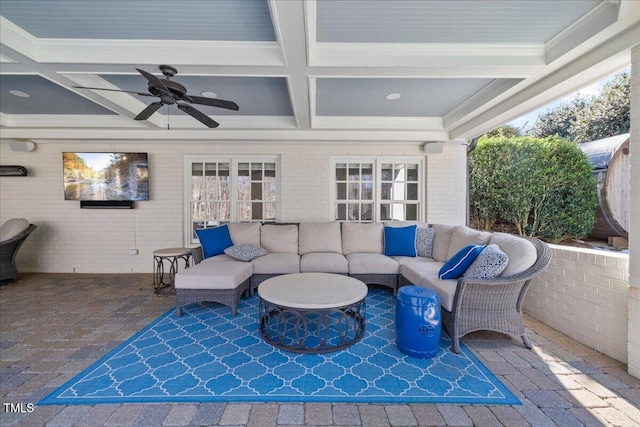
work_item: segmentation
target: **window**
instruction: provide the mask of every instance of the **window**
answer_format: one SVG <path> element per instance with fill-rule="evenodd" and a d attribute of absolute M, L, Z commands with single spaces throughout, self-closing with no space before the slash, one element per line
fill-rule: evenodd
<path fill-rule="evenodd" d="M 333 190 L 333 199 L 334 219 L 341 221 L 355 221 L 364 222 L 397 220 L 416 221 L 421 220 L 423 184 L 423 162 L 421 158 L 402 159 L 388 158 L 364 159 L 339 158 L 332 161 L 332 168 L 335 172 L 332 184 Z"/>
<path fill-rule="evenodd" d="M 278 210 L 278 158 L 274 156 L 223 158 L 215 156 L 185 156 L 185 170 L 190 172 L 185 181 L 185 192 L 188 196 L 186 212 L 187 223 L 185 225 L 188 238 L 187 244 L 197 244 L 196 229 L 215 227 L 222 223 L 258 221 L 262 222 L 275 221 Z"/>

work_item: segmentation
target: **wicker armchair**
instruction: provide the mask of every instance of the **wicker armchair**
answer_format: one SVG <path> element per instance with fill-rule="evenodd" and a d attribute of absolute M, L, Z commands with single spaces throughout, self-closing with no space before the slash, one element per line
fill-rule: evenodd
<path fill-rule="evenodd" d="M 2 242 L 0 242 L 0 281 L 1 281 L 17 278 L 18 272 L 16 265 L 16 256 L 21 246 L 26 239 L 37 227 L 36 225 L 30 223 L 29 227 L 16 236 Z"/>
<path fill-rule="evenodd" d="M 468 333 L 481 330 L 494 331 L 521 338 L 525 347 L 531 348 L 531 344 L 526 334 L 522 317 L 522 303 L 532 280 L 547 267 L 551 259 L 551 250 L 547 244 L 535 238 L 527 238 L 535 247 L 537 255 L 536 262 L 529 268 L 523 272 L 514 275 L 489 279 L 473 279 L 462 277 L 458 280 L 451 311 L 441 307 L 442 321 L 452 339 L 451 349 L 455 354 L 460 352 L 460 339 Z M 412 284 L 404 276 L 400 276 L 400 286 Z"/>
<path fill-rule="evenodd" d="M 491 279 L 477 279 L 459 278 L 451 312 L 442 308 L 442 320 L 450 334 L 452 341 L 451 349 L 455 354 L 460 352 L 459 341 L 462 336 L 473 331 L 484 330 L 494 331 L 521 338 L 525 347 L 532 348 L 531 344 L 526 334 L 522 317 L 522 303 L 532 280 L 547 267 L 551 259 L 551 250 L 547 244 L 535 238 L 527 238 L 534 244 L 537 254 L 537 259 L 533 266 L 523 272 L 516 275 Z"/>

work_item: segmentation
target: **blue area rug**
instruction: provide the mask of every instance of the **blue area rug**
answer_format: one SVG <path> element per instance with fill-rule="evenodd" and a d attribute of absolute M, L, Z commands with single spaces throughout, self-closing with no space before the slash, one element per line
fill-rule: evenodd
<path fill-rule="evenodd" d="M 450 339 L 443 330 L 439 351 L 435 357 L 427 359 L 412 358 L 399 351 L 395 343 L 395 299 L 388 290 L 371 289 L 366 300 L 366 331 L 363 340 L 344 350 L 320 355 L 302 355 L 279 350 L 264 342 L 258 331 L 257 295 L 241 301 L 236 317 L 231 316 L 229 308 L 214 303 L 192 304 L 178 318 L 173 309 L 161 316 L 134 336 L 39 402 L 39 405 L 174 402 L 296 402 L 518 404 L 522 403 L 463 345 L 460 355 L 449 351 Z"/>

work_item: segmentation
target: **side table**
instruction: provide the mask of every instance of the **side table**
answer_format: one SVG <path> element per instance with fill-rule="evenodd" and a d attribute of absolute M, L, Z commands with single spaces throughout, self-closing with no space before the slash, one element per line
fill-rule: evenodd
<path fill-rule="evenodd" d="M 191 248 L 178 247 L 180 248 L 166 248 L 153 251 L 154 261 L 154 270 L 153 277 L 154 293 L 159 296 L 161 289 L 170 287 L 172 292 L 175 293 L 175 289 L 174 285 L 175 275 L 178 270 L 178 261 L 183 259 L 185 268 L 188 268 L 191 256 Z M 169 262 L 169 271 L 165 276 L 165 261 Z"/>

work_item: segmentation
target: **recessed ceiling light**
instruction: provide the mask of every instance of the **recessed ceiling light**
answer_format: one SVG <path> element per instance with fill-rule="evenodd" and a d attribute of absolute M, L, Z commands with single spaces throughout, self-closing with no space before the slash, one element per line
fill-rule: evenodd
<path fill-rule="evenodd" d="M 10 90 L 9 93 L 15 96 L 26 98 L 29 98 L 31 95 L 25 92 L 17 90 Z"/>
<path fill-rule="evenodd" d="M 201 93 L 201 95 L 206 97 L 213 98 L 217 98 L 218 95 L 216 93 L 209 91 L 205 91 Z"/>
<path fill-rule="evenodd" d="M 400 98 L 401 96 L 401 94 L 399 93 L 391 93 L 387 95 L 386 94 L 386 99 L 389 100 L 395 100 Z"/>

